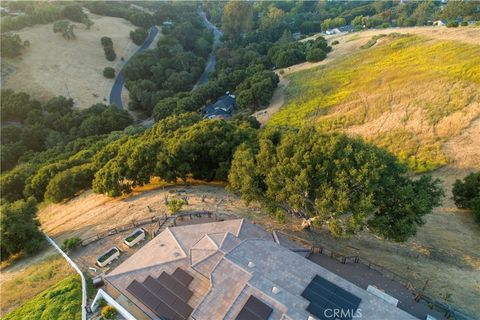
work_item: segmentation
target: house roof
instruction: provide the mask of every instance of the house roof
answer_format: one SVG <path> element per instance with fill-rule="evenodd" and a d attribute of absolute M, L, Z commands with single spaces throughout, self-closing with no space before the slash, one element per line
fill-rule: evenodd
<path fill-rule="evenodd" d="M 415 319 L 414 317 L 305 258 L 274 242 L 271 234 L 260 227 L 243 219 L 225 221 L 168 228 L 144 246 L 107 276 L 105 280 L 110 283 L 145 312 L 151 319 L 159 319 L 125 290 L 134 279 L 142 283 L 148 276 L 157 277 L 163 272 L 171 273 L 179 266 L 195 278 L 188 288 L 195 293 L 188 303 L 193 309 L 191 319 L 235 319 L 251 295 L 254 296 L 274 310 L 268 319 L 308 319 L 310 313 L 306 310 L 311 302 L 300 296 L 314 277 L 318 275 L 353 294 L 362 300 L 359 307 L 363 315 L 373 318 L 392 319 Z"/>
<path fill-rule="evenodd" d="M 232 112 L 235 105 L 235 96 L 230 94 L 226 94 L 217 100 L 216 102 L 205 107 L 204 111 L 206 115 L 206 117 L 218 116 L 231 115 Z"/>

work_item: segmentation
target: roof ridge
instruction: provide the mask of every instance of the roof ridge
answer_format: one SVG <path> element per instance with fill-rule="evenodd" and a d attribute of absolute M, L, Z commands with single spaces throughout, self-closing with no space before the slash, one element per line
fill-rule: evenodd
<path fill-rule="evenodd" d="M 243 217 L 240 222 L 240 223 L 239 227 L 235 236 L 238 238 L 244 223 L 245 219 Z"/>
<path fill-rule="evenodd" d="M 192 268 L 199 265 L 201 263 L 207 259 L 211 257 L 218 252 L 220 251 L 218 250 L 205 250 L 208 251 L 214 251 L 209 255 L 207 256 L 202 259 L 191 265 L 192 267 Z"/>
<path fill-rule="evenodd" d="M 171 235 L 175 242 L 180 248 L 180 249 L 183 253 L 186 256 L 184 257 L 188 257 L 188 256 L 186 252 L 178 240 L 175 235 L 172 231 L 170 227 L 168 227 L 164 230 L 167 231 L 168 231 Z"/>
<path fill-rule="evenodd" d="M 123 276 L 126 274 L 131 274 L 139 272 L 142 272 L 151 268 L 156 268 L 156 267 L 164 265 L 178 262 L 189 258 L 186 256 L 179 259 L 171 260 L 162 262 L 157 264 L 151 265 L 144 267 L 119 273 L 115 274 L 109 274 L 105 275 L 106 280 L 108 278 L 113 279 L 118 277 L 119 276 Z"/>
<path fill-rule="evenodd" d="M 210 241 L 211 242 L 212 242 L 214 246 L 218 249 L 219 249 L 219 247 L 216 243 L 210 236 L 209 234 L 205 234 L 205 238 L 206 236 Z"/>

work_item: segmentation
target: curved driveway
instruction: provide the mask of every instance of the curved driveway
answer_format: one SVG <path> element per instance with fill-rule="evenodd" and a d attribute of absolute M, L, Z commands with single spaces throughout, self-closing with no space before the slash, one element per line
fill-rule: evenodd
<path fill-rule="evenodd" d="M 204 84 L 208 81 L 208 77 L 209 73 L 215 69 L 216 61 L 215 53 L 215 49 L 219 47 L 221 43 L 220 39 L 223 33 L 213 24 L 207 19 L 205 12 L 201 11 L 198 13 L 202 16 L 204 25 L 210 30 L 213 30 L 214 34 L 214 41 L 212 51 L 209 56 L 209 59 L 203 73 L 195 85 L 194 90 L 198 86 Z"/>
<path fill-rule="evenodd" d="M 118 109 L 123 109 L 123 106 L 121 96 L 122 90 L 125 80 L 123 71 L 126 65 L 126 63 L 118 74 L 116 78 L 113 86 L 111 90 L 109 101 L 110 105 L 115 105 Z M 148 35 L 141 47 L 140 46 L 130 59 L 139 53 L 143 51 L 148 48 L 155 38 L 158 33 L 158 28 L 154 25 L 150 30 Z"/>

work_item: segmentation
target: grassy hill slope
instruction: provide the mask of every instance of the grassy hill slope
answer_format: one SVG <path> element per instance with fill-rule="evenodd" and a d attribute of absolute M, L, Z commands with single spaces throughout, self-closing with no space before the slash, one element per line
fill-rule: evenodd
<path fill-rule="evenodd" d="M 442 144 L 452 137 L 459 135 L 480 113 L 480 46 L 453 41 L 432 40 L 419 36 L 393 35 L 379 39 L 376 45 L 355 55 L 326 66 L 298 72 L 289 76 L 290 84 L 287 88 L 287 100 L 285 106 L 270 120 L 269 125 L 313 125 L 325 131 L 341 131 L 362 136 L 368 140 L 393 152 L 412 169 L 419 172 L 432 170 L 450 161 L 442 151 Z"/>
<path fill-rule="evenodd" d="M 26 268 L 19 267 L 20 270 L 15 270 L 15 264 L 11 268 L 9 266 L 2 271 L 2 280 L 1 284 L 2 298 L 0 301 L 0 316 L 16 308 L 43 291 L 69 276 L 76 273 L 68 264 L 63 257 L 58 254 L 51 255 L 51 251 L 47 250 L 39 254 L 39 261 L 36 261 L 36 257 L 26 258 L 16 264 L 27 264 L 30 259 L 34 261 Z M 43 258 L 45 254 L 47 257 Z"/>
<path fill-rule="evenodd" d="M 82 293 L 81 288 L 81 282 L 78 275 L 72 275 L 59 282 L 50 288 L 39 294 L 21 306 L 5 316 L 3 320 L 34 319 L 62 319 L 69 320 L 81 318 L 81 297 Z"/>

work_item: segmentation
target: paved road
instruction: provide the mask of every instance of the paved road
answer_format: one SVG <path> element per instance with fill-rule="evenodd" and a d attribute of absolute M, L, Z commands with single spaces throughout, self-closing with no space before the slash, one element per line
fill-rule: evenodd
<path fill-rule="evenodd" d="M 196 87 L 205 83 L 208 82 L 208 77 L 209 73 L 215 69 L 216 61 L 215 53 L 215 49 L 221 45 L 221 40 L 222 32 L 206 18 L 205 12 L 199 11 L 200 16 L 203 18 L 204 25 L 209 29 L 214 31 L 214 40 L 213 47 L 212 51 L 209 56 L 209 59 L 203 73 L 195 85 L 192 90 L 195 90 Z M 153 126 L 155 122 L 152 116 L 139 124 L 145 127 L 149 128 Z"/>
<path fill-rule="evenodd" d="M 123 105 L 121 97 L 122 90 L 125 80 L 123 72 L 125 65 L 118 74 L 116 78 L 113 86 L 111 90 L 109 101 L 110 105 L 115 104 L 118 108 L 123 109 Z M 142 45 L 135 53 L 132 57 L 143 51 L 148 48 L 155 38 L 158 33 L 158 29 L 155 25 L 150 30 L 149 34 Z"/>
<path fill-rule="evenodd" d="M 204 84 L 208 81 L 208 77 L 209 73 L 215 69 L 216 61 L 215 53 L 215 49 L 219 47 L 221 43 L 220 39 L 223 33 L 214 25 L 207 19 L 205 12 L 201 11 L 198 13 L 202 16 L 204 25 L 210 30 L 213 30 L 214 34 L 214 40 L 213 47 L 212 51 L 209 56 L 209 59 L 203 73 L 197 82 L 194 87 L 195 88 L 200 85 Z"/>

